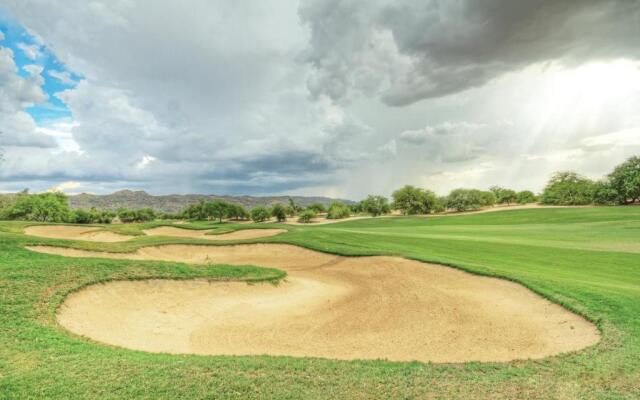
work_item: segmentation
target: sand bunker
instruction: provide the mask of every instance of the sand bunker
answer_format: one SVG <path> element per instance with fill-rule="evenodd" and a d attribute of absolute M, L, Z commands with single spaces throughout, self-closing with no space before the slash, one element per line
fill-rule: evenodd
<path fill-rule="evenodd" d="M 243 240 L 268 237 L 287 232 L 287 229 L 250 229 L 238 230 L 233 232 L 213 235 L 208 235 L 209 230 L 195 230 L 164 226 L 143 231 L 146 235 L 155 236 L 162 236 L 183 237 L 204 239 L 211 240 Z"/>
<path fill-rule="evenodd" d="M 386 359 L 400 361 L 416 360 L 438 362 L 499 361 L 542 357 L 583 348 L 599 341 L 599 332 L 591 323 L 517 284 L 499 279 L 477 276 L 454 269 L 395 257 L 339 257 L 285 244 L 252 244 L 231 246 L 172 245 L 142 248 L 134 253 L 122 254 L 96 252 L 41 246 L 30 248 L 36 251 L 75 257 L 101 257 L 144 260 L 182 261 L 192 263 L 252 264 L 279 268 L 289 272 L 286 281 L 278 285 L 230 282 L 182 281 L 169 280 L 123 281 L 92 285 L 69 296 L 58 312 L 58 322 L 71 331 L 108 344 L 152 352 L 185 353 L 216 355 L 274 355 L 307 356 L 341 359 Z"/>
<path fill-rule="evenodd" d="M 75 240 L 93 241 L 98 242 L 119 242 L 129 240 L 133 236 L 122 235 L 96 227 L 61 225 L 38 225 L 36 226 L 29 226 L 24 229 L 24 233 L 28 235 L 49 238 Z"/>

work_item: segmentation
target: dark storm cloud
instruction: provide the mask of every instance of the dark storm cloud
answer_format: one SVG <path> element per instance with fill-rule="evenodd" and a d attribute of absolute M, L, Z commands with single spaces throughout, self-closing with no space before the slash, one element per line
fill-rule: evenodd
<path fill-rule="evenodd" d="M 312 1 L 305 1 L 300 15 L 310 28 L 312 36 L 306 59 L 316 68 L 316 74 L 310 81 L 309 87 L 315 94 L 322 93 L 339 100 L 347 97 L 351 89 L 363 89 L 362 75 L 368 76 L 378 90 L 382 100 L 390 105 L 401 106 L 426 98 L 438 97 L 481 85 L 502 74 L 537 62 L 554 61 L 566 64 L 623 57 L 637 59 L 640 55 L 640 2 L 632 0 L 603 1 L 599 0 L 539 0 L 517 1 L 510 0 L 418 1 L 373 2 L 367 1 Z M 387 32 L 392 41 L 386 49 L 379 47 L 381 32 Z M 372 72 L 370 59 L 385 57 L 383 64 Z"/>

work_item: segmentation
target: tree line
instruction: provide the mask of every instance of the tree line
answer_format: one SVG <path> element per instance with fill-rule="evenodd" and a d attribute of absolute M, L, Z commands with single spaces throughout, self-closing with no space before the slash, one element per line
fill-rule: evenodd
<path fill-rule="evenodd" d="M 179 213 L 161 213 L 150 208 L 136 209 L 120 209 L 115 212 L 93 208 L 89 210 L 71 210 L 65 194 L 57 192 L 30 194 L 26 189 L 10 201 L 0 197 L 0 220 L 26 220 L 44 222 L 95 223 L 110 223 L 117 219 L 123 223 L 152 221 L 158 219 L 214 220 L 221 222 L 225 220 L 263 222 L 272 219 L 282 223 L 289 218 L 296 218 L 299 223 L 311 223 L 318 215 L 323 214 L 329 219 L 341 219 L 360 214 L 367 214 L 375 217 L 397 210 L 406 215 L 438 213 L 449 211 L 459 212 L 476 210 L 498 204 L 526 204 L 538 202 L 549 205 L 622 205 L 640 202 L 640 156 L 633 156 L 618 166 L 602 180 L 594 181 L 571 171 L 556 172 L 550 179 L 541 194 L 537 195 L 528 190 L 520 191 L 494 186 L 486 190 L 460 188 L 453 190 L 446 196 L 440 196 L 430 190 L 407 185 L 393 192 L 391 202 L 384 196 L 370 195 L 360 202 L 351 204 L 333 202 L 327 207 L 320 203 L 315 203 L 303 208 L 290 198 L 288 204 L 275 204 L 270 207 L 260 205 L 248 210 L 241 205 L 220 200 L 204 201 L 189 206 Z"/>

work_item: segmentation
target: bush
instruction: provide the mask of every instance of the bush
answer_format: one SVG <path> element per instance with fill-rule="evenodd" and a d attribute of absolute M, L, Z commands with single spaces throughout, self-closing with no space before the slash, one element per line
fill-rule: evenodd
<path fill-rule="evenodd" d="M 517 193 L 516 198 L 517 203 L 520 204 L 527 204 L 534 203 L 538 200 L 537 199 L 534 193 L 530 191 L 526 190 Z"/>
<path fill-rule="evenodd" d="M 459 212 L 480 209 L 484 204 L 484 199 L 481 191 L 473 189 L 455 189 L 448 195 L 446 206 Z"/>
<path fill-rule="evenodd" d="M 620 203 L 620 198 L 619 194 L 616 189 L 614 189 L 610 183 L 606 181 L 600 181 L 594 183 L 593 192 L 593 203 L 600 205 L 612 205 Z"/>
<path fill-rule="evenodd" d="M 480 198 L 480 204 L 483 206 L 492 206 L 496 204 L 497 200 L 496 195 L 491 191 L 478 191 L 479 193 L 478 194 Z"/>
<path fill-rule="evenodd" d="M 121 222 L 126 223 L 141 222 L 145 222 L 152 221 L 156 219 L 156 214 L 154 210 L 150 208 L 146 208 L 137 210 L 123 209 L 118 209 L 117 215 Z"/>
<path fill-rule="evenodd" d="M 238 204 L 229 204 L 227 207 L 227 217 L 231 219 L 238 220 L 245 220 L 249 218 L 249 214 L 244 207 Z"/>
<path fill-rule="evenodd" d="M 340 219 L 347 218 L 351 215 L 351 211 L 349 207 L 345 204 L 338 202 L 333 202 L 330 206 L 327 213 L 327 219 Z"/>
<path fill-rule="evenodd" d="M 70 222 L 81 224 L 92 224 L 97 223 L 110 224 L 115 217 L 115 213 L 108 211 L 100 211 L 94 207 L 89 211 L 79 209 L 72 211 L 68 220 Z"/>
<path fill-rule="evenodd" d="M 287 216 L 285 207 L 281 204 L 276 204 L 272 207 L 271 211 L 271 215 L 276 218 L 277 222 L 282 222 L 286 221 Z"/>
<path fill-rule="evenodd" d="M 250 216 L 253 221 L 258 223 L 259 222 L 263 222 L 269 219 L 271 215 L 270 211 L 265 207 L 263 206 L 255 206 L 250 212 Z"/>
<path fill-rule="evenodd" d="M 63 222 L 68 221 L 72 214 L 68 204 L 67 197 L 63 193 L 57 192 L 53 192 L 38 194 L 31 194 L 24 192 L 19 194 L 14 203 L 3 211 L 3 218 L 7 219 L 22 220 L 29 220 L 43 222 Z"/>
<path fill-rule="evenodd" d="M 616 167 L 612 173 L 608 175 L 610 189 L 616 193 L 617 202 L 621 204 L 630 204 L 640 200 L 640 156 L 634 156 Z"/>
<path fill-rule="evenodd" d="M 304 211 L 302 211 L 299 215 L 298 222 L 303 223 L 309 223 L 317 216 L 316 212 L 312 209 L 308 209 Z"/>
<path fill-rule="evenodd" d="M 514 190 L 503 188 L 498 186 L 494 186 L 489 189 L 495 196 L 495 201 L 499 204 L 506 204 L 510 205 L 512 203 L 517 201 L 517 194 Z"/>
<path fill-rule="evenodd" d="M 315 212 L 316 214 L 323 213 L 326 211 L 325 207 L 323 204 L 319 203 L 313 203 L 307 207 L 307 210 L 311 210 Z"/>
<path fill-rule="evenodd" d="M 552 205 L 584 205 L 593 203 L 593 196 L 595 187 L 594 182 L 571 171 L 559 172 L 553 175 L 545 188 L 541 198 L 541 203 Z"/>
<path fill-rule="evenodd" d="M 384 214 L 390 213 L 390 207 L 388 203 L 388 199 L 386 197 L 380 196 L 369 195 L 366 199 L 361 202 L 361 207 L 364 212 L 368 213 L 374 217 Z"/>
<path fill-rule="evenodd" d="M 437 199 L 437 197 L 434 192 L 414 187 L 410 185 L 405 185 L 404 187 L 393 192 L 392 196 L 394 200 L 393 205 L 393 209 L 401 210 L 404 215 L 426 214 L 433 212 Z"/>

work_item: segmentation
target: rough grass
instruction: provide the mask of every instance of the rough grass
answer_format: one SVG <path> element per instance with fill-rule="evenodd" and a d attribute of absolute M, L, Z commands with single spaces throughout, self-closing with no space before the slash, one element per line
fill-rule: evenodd
<path fill-rule="evenodd" d="M 640 397 L 640 207 L 516 210 L 464 216 L 366 219 L 328 225 L 292 227 L 283 235 L 245 242 L 286 242 L 344 255 L 391 254 L 450 265 L 478 273 L 504 277 L 520 282 L 547 297 L 571 308 L 596 321 L 604 333 L 601 343 L 583 351 L 540 360 L 505 363 L 431 364 L 372 361 L 343 361 L 281 357 L 215 357 L 150 354 L 101 345 L 69 334 L 56 325 L 54 315 L 57 306 L 68 292 L 91 283 L 113 279 L 174 278 L 236 279 L 277 281 L 284 276 L 280 271 L 253 267 L 207 266 L 119 260 L 73 259 L 24 251 L 24 244 L 55 244 L 96 250 L 131 251 L 140 246 L 173 243 L 220 244 L 202 240 L 140 237 L 125 242 L 104 244 L 34 238 L 21 235 L 22 223 L 0 223 L 0 398 L 361 398 L 630 399 Z M 225 223 L 219 228 L 231 230 L 241 227 Z M 129 224 L 126 229 L 134 231 L 144 227 Z M 256 227 L 245 223 L 242 228 Z"/>

